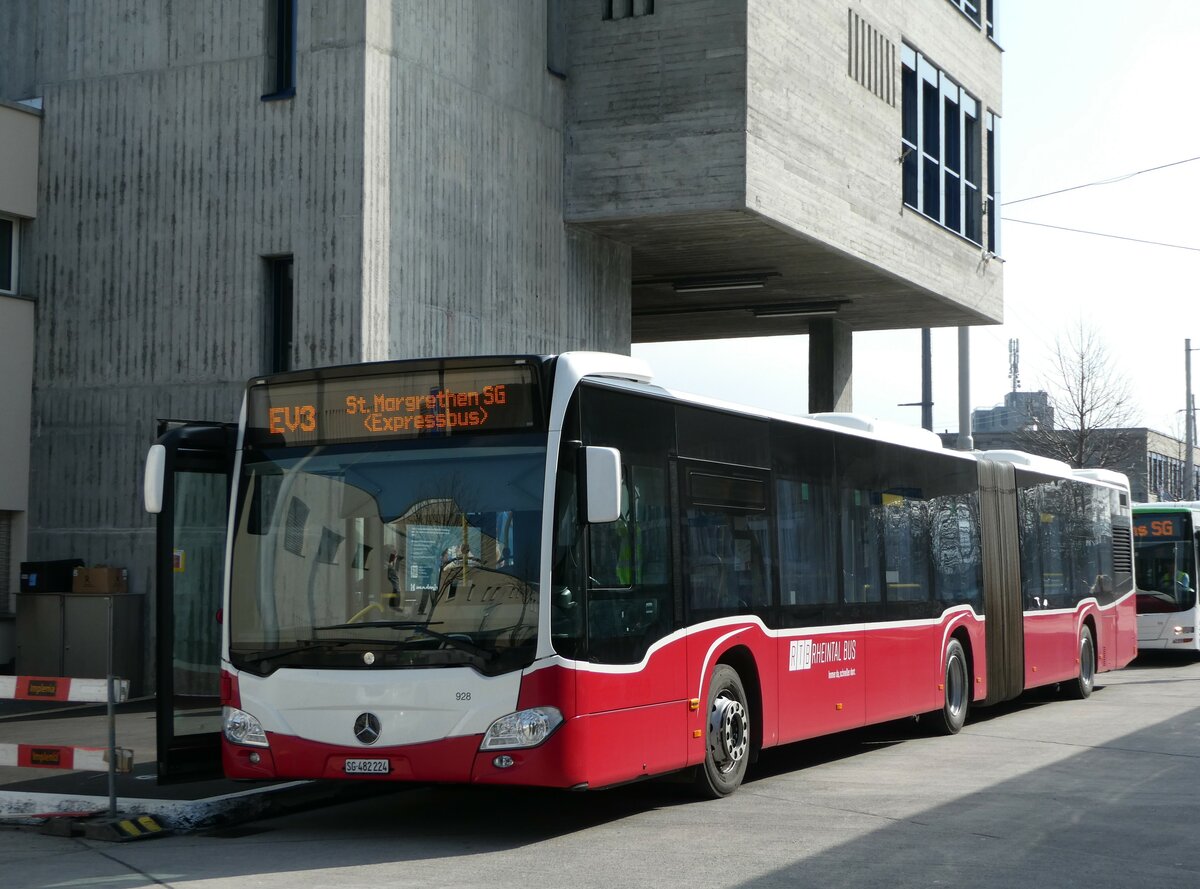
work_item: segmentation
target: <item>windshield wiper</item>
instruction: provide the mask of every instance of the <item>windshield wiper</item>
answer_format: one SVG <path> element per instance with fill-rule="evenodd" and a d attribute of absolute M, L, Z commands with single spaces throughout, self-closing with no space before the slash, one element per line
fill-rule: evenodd
<path fill-rule="evenodd" d="M 380 620 L 330 625 L 314 628 L 318 630 L 335 630 L 369 628 L 411 629 L 442 642 L 447 645 L 477 656 L 485 660 L 491 660 L 496 656 L 496 652 L 477 645 L 469 640 L 429 629 L 431 623 L 441 625 L 440 621 L 431 622 L 394 620 Z"/>
<path fill-rule="evenodd" d="M 286 648 L 265 650 L 245 655 L 233 653 L 247 664 L 257 664 L 269 660 L 303 652 L 334 648 L 360 641 L 354 639 L 350 640 L 314 640 L 302 645 Z"/>

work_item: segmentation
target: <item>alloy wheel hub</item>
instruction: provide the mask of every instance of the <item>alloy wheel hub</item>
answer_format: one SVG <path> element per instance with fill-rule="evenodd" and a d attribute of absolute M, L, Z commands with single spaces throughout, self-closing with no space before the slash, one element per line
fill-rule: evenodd
<path fill-rule="evenodd" d="M 748 748 L 748 730 L 746 709 L 739 701 L 725 697 L 720 697 L 715 701 L 709 720 L 709 745 L 712 750 L 714 760 L 719 764 L 734 764 L 745 758 Z"/>

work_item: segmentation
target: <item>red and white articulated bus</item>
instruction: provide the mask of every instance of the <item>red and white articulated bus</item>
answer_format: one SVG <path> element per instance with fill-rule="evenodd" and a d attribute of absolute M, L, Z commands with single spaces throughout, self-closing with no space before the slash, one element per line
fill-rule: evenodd
<path fill-rule="evenodd" d="M 933 434 L 836 415 L 795 418 L 712 402 L 655 386 L 644 362 L 622 356 L 583 352 L 558 355 L 399 361 L 282 374 L 251 381 L 230 450 L 233 481 L 224 552 L 224 601 L 219 658 L 223 769 L 236 779 L 329 778 L 599 788 L 690 769 L 703 796 L 733 793 L 761 749 L 892 719 L 928 713 L 940 731 L 958 732 L 971 706 L 1007 700 L 1032 687 L 1059 684 L 1080 697 L 1090 695 L 1097 672 L 1123 667 L 1136 655 L 1130 503 L 1125 477 L 1019 454 L 947 452 Z M 147 469 L 147 502 L 155 509 L 170 469 L 153 451 Z M 172 570 L 178 581 L 186 554 L 177 547 Z"/>

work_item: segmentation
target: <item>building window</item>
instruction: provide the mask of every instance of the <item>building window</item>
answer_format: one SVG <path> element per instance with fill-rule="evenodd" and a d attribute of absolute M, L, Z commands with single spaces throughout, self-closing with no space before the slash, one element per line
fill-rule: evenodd
<path fill-rule="evenodd" d="M 0 293 L 11 294 L 17 293 L 18 280 L 17 276 L 18 246 L 18 237 L 19 227 L 17 219 L 0 216 Z"/>
<path fill-rule="evenodd" d="M 982 244 L 982 138 L 979 102 L 943 72 L 906 44 L 902 49 L 902 187 L 904 203 L 977 244 Z"/>
<path fill-rule="evenodd" d="M 981 14 L 979 0 L 949 0 L 950 3 L 958 8 L 979 27 L 981 24 Z"/>
<path fill-rule="evenodd" d="M 293 256 L 267 257 L 267 299 L 266 352 L 269 364 L 266 372 L 275 373 L 290 370 L 293 346 Z"/>
<path fill-rule="evenodd" d="M 547 70 L 556 77 L 565 78 L 567 71 L 566 51 L 567 43 L 567 15 L 564 5 L 567 0 L 546 0 L 546 32 L 547 44 L 546 48 Z"/>
<path fill-rule="evenodd" d="M 650 15 L 654 14 L 654 0 L 602 0 L 602 19 L 607 20 L 613 20 Z"/>
<path fill-rule="evenodd" d="M 265 28 L 264 27 L 267 89 L 266 93 L 261 97 L 264 102 L 289 98 L 295 95 L 296 45 L 296 0 L 267 0 Z"/>
<path fill-rule="evenodd" d="M 997 196 L 998 192 L 998 172 L 997 155 L 999 120 L 992 112 L 985 114 L 987 134 L 987 193 L 986 205 L 988 250 L 997 255 L 1000 251 L 1000 238 Z"/>

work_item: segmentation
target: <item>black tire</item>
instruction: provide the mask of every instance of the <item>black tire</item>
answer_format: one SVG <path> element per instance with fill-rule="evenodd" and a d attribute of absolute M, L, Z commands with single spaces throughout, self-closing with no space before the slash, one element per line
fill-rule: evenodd
<path fill-rule="evenodd" d="M 944 701 L 942 709 L 936 712 L 934 721 L 937 733 L 948 735 L 957 734 L 966 722 L 970 704 L 971 686 L 967 659 L 962 644 L 956 639 L 951 639 L 946 649 L 944 661 Z"/>
<path fill-rule="evenodd" d="M 1095 680 L 1095 648 L 1092 633 L 1089 626 L 1084 625 L 1081 630 L 1079 641 L 1079 674 L 1075 681 L 1067 684 L 1066 691 L 1071 698 L 1082 700 L 1088 698 L 1093 692 Z"/>
<path fill-rule="evenodd" d="M 701 797 L 711 799 L 723 798 L 733 793 L 742 783 L 750 757 L 750 715 L 745 690 L 739 675 L 732 667 L 718 663 L 712 674 L 707 699 L 705 739 L 706 749 L 704 764 L 697 769 L 696 786 Z"/>

